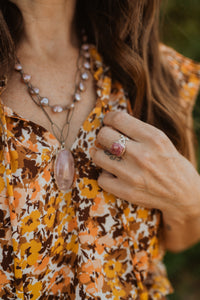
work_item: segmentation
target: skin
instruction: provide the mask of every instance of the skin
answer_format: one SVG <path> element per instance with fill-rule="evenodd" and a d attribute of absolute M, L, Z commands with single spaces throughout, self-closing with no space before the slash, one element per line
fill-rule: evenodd
<path fill-rule="evenodd" d="M 131 138 L 126 144 L 126 151 L 121 160 L 112 160 L 105 150 L 100 149 L 92 152 L 92 157 L 94 162 L 105 170 L 98 178 L 98 184 L 105 190 L 113 194 L 134 204 L 140 205 L 150 209 L 155 208 L 162 211 L 164 230 L 164 242 L 167 249 L 174 252 L 182 251 L 200 240 L 200 177 L 193 165 L 184 157 L 179 153 L 166 135 L 158 129 L 135 118 L 124 112 L 111 112 L 105 115 L 104 122 L 105 126 L 100 130 L 96 140 L 106 149 L 110 149 L 113 142 L 118 141 L 121 133 Z"/>
<path fill-rule="evenodd" d="M 148 208 L 156 208 L 162 211 L 164 230 L 164 242 L 167 249 L 174 252 L 182 251 L 200 240 L 200 177 L 193 165 L 178 152 L 165 134 L 156 128 L 122 112 L 110 112 L 104 118 L 104 126 L 100 131 L 97 138 L 99 143 L 106 149 L 110 149 L 112 143 L 118 140 L 121 132 L 130 138 L 126 145 L 126 151 L 122 159 L 114 160 L 102 149 L 92 152 L 92 160 L 104 170 L 98 180 L 99 185 L 105 190 L 132 203 L 144 206 Z M 43 95 L 49 95 L 49 86 L 51 86 L 51 94 L 53 99 L 62 99 L 56 102 L 60 104 L 66 103 L 66 95 L 73 89 L 74 83 L 72 74 L 75 74 L 75 65 L 78 53 L 76 37 L 73 31 L 72 20 L 74 14 L 75 0 L 13 0 L 22 12 L 25 24 L 25 34 L 17 50 L 22 63 L 31 74 L 37 74 L 35 78 L 35 86 L 42 87 Z M 27 92 L 24 86 L 19 84 L 19 74 L 13 73 L 7 89 L 4 93 L 4 101 L 17 112 L 29 119 L 43 126 L 51 132 L 50 124 L 44 117 L 40 109 L 27 98 Z M 94 105 L 96 98 L 91 79 L 83 100 L 75 110 L 71 125 L 70 134 L 65 147 L 69 148 L 76 136 L 79 128 Z M 61 126 L 64 124 L 65 114 L 59 114 L 59 118 L 52 115 L 56 123 Z M 52 75 L 56 72 L 57 77 L 52 79 Z"/>
<path fill-rule="evenodd" d="M 71 104 L 75 86 L 75 81 L 76 65 L 79 52 L 79 48 L 77 44 L 77 38 L 72 25 L 76 1 L 74 0 L 12 0 L 19 8 L 22 13 L 25 26 L 25 33 L 17 49 L 17 54 L 23 67 L 24 71 L 32 76 L 31 83 L 40 89 L 40 95 L 48 97 L 51 104 L 59 104 L 63 105 Z M 50 123 L 39 107 L 35 105 L 28 94 L 26 86 L 21 82 L 20 75 L 14 70 L 9 79 L 7 88 L 2 96 L 2 101 L 20 115 L 31 121 L 41 125 L 50 132 L 52 132 Z M 73 117 L 70 123 L 70 128 L 69 135 L 66 141 L 66 148 L 71 148 L 74 141 L 82 124 L 94 106 L 96 101 L 96 95 L 92 80 L 92 76 L 89 72 L 90 79 L 86 82 L 86 90 L 82 95 L 82 99 L 75 107 Z M 48 110 L 51 119 L 61 128 L 66 121 L 66 113 L 62 113 L 58 115 Z"/>
<path fill-rule="evenodd" d="M 12 0 L 12 2 L 16 4 L 22 13 L 25 27 L 25 32 L 19 51 L 27 51 L 29 55 L 33 55 L 39 58 L 41 54 L 43 59 L 54 60 L 63 60 L 64 54 L 74 50 L 77 45 L 76 35 L 75 34 L 72 25 L 76 1 L 72 0 Z"/>

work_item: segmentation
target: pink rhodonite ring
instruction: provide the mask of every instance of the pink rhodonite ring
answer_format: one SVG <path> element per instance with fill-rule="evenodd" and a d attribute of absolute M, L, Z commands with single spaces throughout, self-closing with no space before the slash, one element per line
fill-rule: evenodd
<path fill-rule="evenodd" d="M 109 151 L 110 151 L 110 153 L 118 157 L 122 157 L 124 154 L 126 150 L 126 141 L 129 141 L 129 138 L 121 134 L 119 140 L 114 142 L 113 143 Z"/>

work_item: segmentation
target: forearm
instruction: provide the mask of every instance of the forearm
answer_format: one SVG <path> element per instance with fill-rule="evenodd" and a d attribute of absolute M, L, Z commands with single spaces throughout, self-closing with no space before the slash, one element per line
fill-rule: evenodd
<path fill-rule="evenodd" d="M 185 250 L 190 247 L 196 243 L 200 242 L 200 215 L 199 217 L 191 218 L 190 220 L 184 221 L 179 221 L 182 219 L 177 216 L 177 218 L 171 219 L 163 216 L 164 230 L 164 239 L 165 247 L 168 251 L 175 252 L 179 252 Z"/>
<path fill-rule="evenodd" d="M 167 250 L 174 252 L 179 252 L 187 249 L 192 246 L 196 243 L 200 242 L 200 175 L 196 171 L 190 174 L 187 178 L 188 179 L 183 181 L 182 186 L 181 194 L 179 196 L 179 200 L 174 199 L 174 206 L 168 207 L 163 211 L 164 239 L 165 246 Z"/>

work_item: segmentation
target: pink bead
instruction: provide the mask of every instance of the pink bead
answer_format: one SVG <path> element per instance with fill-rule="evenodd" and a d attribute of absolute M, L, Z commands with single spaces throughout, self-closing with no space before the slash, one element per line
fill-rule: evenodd
<path fill-rule="evenodd" d="M 22 68 L 21 64 L 17 63 L 15 65 L 15 70 L 17 71 L 21 71 L 22 69 Z"/>
<path fill-rule="evenodd" d="M 63 107 L 59 105 L 56 105 L 52 107 L 52 111 L 55 113 L 59 113 L 63 111 Z"/>
<path fill-rule="evenodd" d="M 112 154 L 118 156 L 116 157 L 121 157 L 125 151 L 125 147 L 124 145 L 117 142 L 114 142 L 111 147 L 110 151 Z"/>
<path fill-rule="evenodd" d="M 74 174 L 74 159 L 70 151 L 69 151 L 65 149 L 64 150 L 60 150 L 55 161 L 54 168 L 54 173 L 57 185 L 60 191 L 66 192 L 71 186 L 73 182 Z"/>
<path fill-rule="evenodd" d="M 91 67 L 89 62 L 85 62 L 84 64 L 84 68 L 89 70 L 90 68 Z"/>
<path fill-rule="evenodd" d="M 83 72 L 81 75 L 81 78 L 84 80 L 88 80 L 89 76 L 87 72 Z"/>
<path fill-rule="evenodd" d="M 81 97 L 79 93 L 75 93 L 75 96 L 74 97 L 76 101 L 80 101 L 81 99 Z"/>
<path fill-rule="evenodd" d="M 39 93 L 39 89 L 37 88 L 30 88 L 29 91 L 31 95 L 38 95 Z"/>
<path fill-rule="evenodd" d="M 30 81 L 31 77 L 31 75 L 27 74 L 23 74 L 23 80 L 26 84 L 27 83 Z"/>
<path fill-rule="evenodd" d="M 82 92 L 84 92 L 86 89 L 84 84 L 82 83 L 84 82 L 80 82 L 79 85 L 79 90 Z"/>
<path fill-rule="evenodd" d="M 89 49 L 89 45 L 87 44 L 83 44 L 82 47 L 83 50 L 86 51 Z"/>
<path fill-rule="evenodd" d="M 85 58 L 90 58 L 90 53 L 89 52 L 85 52 L 84 55 Z"/>
<path fill-rule="evenodd" d="M 43 97 L 40 101 L 41 105 L 44 106 L 48 106 L 49 104 L 49 99 L 45 97 Z"/>
<path fill-rule="evenodd" d="M 101 97 L 102 96 L 102 92 L 101 89 L 97 89 L 97 91 L 96 92 L 98 97 Z"/>

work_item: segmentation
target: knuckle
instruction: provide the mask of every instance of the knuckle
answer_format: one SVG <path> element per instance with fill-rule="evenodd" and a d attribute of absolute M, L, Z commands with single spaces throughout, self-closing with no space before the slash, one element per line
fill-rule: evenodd
<path fill-rule="evenodd" d="M 146 151 L 144 151 L 142 157 L 141 156 L 142 160 L 146 161 L 150 161 L 151 160 L 151 156 L 150 152 Z"/>
<path fill-rule="evenodd" d="M 118 123 L 123 122 L 123 120 L 125 117 L 125 113 L 121 111 L 117 111 L 114 115 L 113 113 L 112 120 L 112 125 L 115 125 L 113 126 L 120 124 Z"/>
<path fill-rule="evenodd" d="M 132 179 L 132 182 L 134 187 L 142 187 L 143 183 L 142 177 L 140 175 L 137 174 L 135 175 L 134 176 Z"/>
<path fill-rule="evenodd" d="M 97 135 L 97 141 L 99 142 L 103 141 L 108 132 L 108 128 L 109 127 L 105 126 L 101 128 Z"/>
<path fill-rule="evenodd" d="M 144 151 L 142 155 L 140 157 L 140 162 L 142 165 L 144 167 L 148 169 L 151 169 L 153 162 L 153 158 L 151 152 L 147 151 Z"/>
<path fill-rule="evenodd" d="M 167 141 L 167 137 L 165 133 L 161 130 L 157 129 L 154 134 L 153 137 L 154 144 L 158 147 L 161 148 L 166 145 Z"/>

